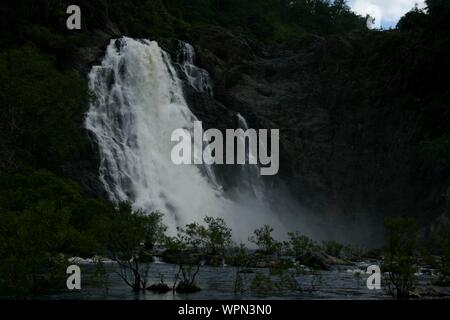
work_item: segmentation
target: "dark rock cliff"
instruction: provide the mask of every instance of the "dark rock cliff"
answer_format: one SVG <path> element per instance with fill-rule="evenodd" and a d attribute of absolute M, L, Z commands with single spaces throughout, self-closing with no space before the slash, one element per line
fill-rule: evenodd
<path fill-rule="evenodd" d="M 197 64 L 209 71 L 214 81 L 214 98 L 186 90 L 187 98 L 195 114 L 209 127 L 223 128 L 236 126 L 233 118 L 237 111 L 245 116 L 252 128 L 280 128 L 280 172 L 277 178 L 285 182 L 294 195 L 305 207 L 332 217 L 370 217 L 379 221 L 387 215 L 416 216 L 424 225 L 446 212 L 447 190 L 450 185 L 450 174 L 448 165 L 437 165 L 427 157 L 426 145 L 435 138 L 444 134 L 449 120 L 448 113 L 442 114 L 448 107 L 448 85 L 438 81 L 443 74 L 431 75 L 427 62 L 420 61 L 421 49 L 411 52 L 411 37 L 398 31 L 379 33 L 355 33 L 324 38 L 312 36 L 288 45 L 264 45 L 237 35 L 218 27 L 195 28 L 181 37 L 194 45 L 197 53 Z M 86 66 L 93 62 L 109 38 L 119 34 L 102 34 L 101 44 L 80 52 L 79 70 L 86 73 Z M 176 41 L 159 39 L 163 47 L 174 56 L 176 49 Z M 82 183 L 95 191 L 99 187 L 92 181 Z M 422 86 L 418 77 L 429 82 Z M 418 39 L 414 45 L 422 45 Z"/>
<path fill-rule="evenodd" d="M 425 147 L 431 138 L 445 134 L 448 121 L 448 83 L 439 82 L 440 77 L 445 80 L 445 73 L 429 74 L 429 61 L 420 61 L 421 48 L 411 52 L 410 43 L 416 41 L 415 46 L 428 45 L 398 31 L 368 34 L 349 34 L 324 38 L 310 36 L 300 42 L 282 46 L 267 47 L 237 36 L 221 28 L 200 28 L 192 31 L 186 38 L 197 48 L 198 63 L 209 71 L 215 81 L 216 99 L 232 110 L 243 114 L 254 128 L 280 128 L 281 142 L 281 169 L 280 176 L 303 205 L 328 215 L 365 216 L 380 218 L 389 215 L 415 216 L 423 223 L 433 220 L 446 209 L 446 191 L 449 186 L 449 171 L 446 165 L 438 165 L 429 159 L 429 153 Z M 417 85 L 417 77 L 423 77 L 432 83 Z"/>

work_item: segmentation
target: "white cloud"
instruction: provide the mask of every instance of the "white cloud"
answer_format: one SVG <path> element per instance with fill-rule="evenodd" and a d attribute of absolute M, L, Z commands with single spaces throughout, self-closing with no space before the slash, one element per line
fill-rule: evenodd
<path fill-rule="evenodd" d="M 375 21 L 376 27 L 379 27 L 381 23 L 395 24 L 402 16 L 413 8 L 416 3 L 418 4 L 419 8 L 425 7 L 425 0 L 350 0 L 349 4 L 353 11 L 363 16 L 369 14 L 376 19 Z"/>

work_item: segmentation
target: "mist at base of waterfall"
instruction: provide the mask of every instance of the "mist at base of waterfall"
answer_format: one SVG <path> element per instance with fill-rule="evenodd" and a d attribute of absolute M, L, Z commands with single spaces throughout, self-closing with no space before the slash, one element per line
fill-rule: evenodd
<path fill-rule="evenodd" d="M 182 82 L 169 55 L 160 48 L 157 42 L 146 40 L 137 40 L 125 37 L 111 41 L 101 64 L 93 67 L 89 75 L 89 86 L 96 98 L 92 103 L 86 117 L 86 127 L 92 134 L 99 148 L 100 160 L 99 177 L 112 202 L 130 202 L 134 209 L 148 212 L 157 210 L 164 213 L 164 222 L 168 225 L 168 234 L 175 234 L 176 227 L 195 222 L 200 222 L 207 216 L 223 218 L 233 230 L 238 241 L 245 241 L 253 230 L 267 224 L 273 227 L 278 236 L 286 235 L 287 226 L 293 226 L 296 220 L 301 220 L 301 212 L 285 212 L 276 210 L 261 196 L 255 196 L 255 189 L 262 189 L 258 170 L 251 166 L 244 166 L 240 176 L 235 179 L 245 181 L 235 194 L 227 194 L 218 184 L 213 168 L 207 165 L 193 166 L 173 164 L 170 157 L 172 148 L 171 133 L 176 129 L 182 128 L 192 134 L 194 122 L 198 120 L 191 111 L 184 97 Z M 183 44 L 183 60 L 180 68 L 192 89 L 212 95 L 212 88 L 208 73 L 194 65 L 194 50 L 189 44 Z M 239 114 L 241 123 L 247 123 Z"/>

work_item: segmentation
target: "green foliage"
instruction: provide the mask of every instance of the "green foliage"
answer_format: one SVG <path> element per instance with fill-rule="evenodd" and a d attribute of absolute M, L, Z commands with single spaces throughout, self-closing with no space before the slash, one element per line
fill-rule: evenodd
<path fill-rule="evenodd" d="M 232 236 L 231 229 L 227 227 L 226 223 L 222 218 L 207 217 L 203 218 L 206 226 L 195 223 L 188 224 L 183 228 L 178 228 L 178 234 L 176 238 L 168 239 L 165 244 L 173 251 L 181 255 L 176 259 L 179 269 L 176 275 L 174 286 L 178 292 L 187 293 L 201 290 L 195 283 L 196 276 L 207 259 L 219 254 L 223 259 L 226 252 L 232 243 Z"/>
<path fill-rule="evenodd" d="M 178 264 L 178 270 L 175 276 L 173 287 L 173 290 L 182 293 L 188 293 L 200 290 L 200 288 L 195 283 L 197 275 L 205 261 L 205 251 L 199 251 L 199 247 L 195 248 L 196 252 L 189 251 L 192 247 L 189 237 L 183 234 L 183 230 L 182 229 L 176 237 L 166 239 L 166 248 L 176 253 L 175 263 Z"/>
<path fill-rule="evenodd" d="M 302 261 L 306 256 L 310 255 L 313 251 L 318 250 L 318 248 L 314 241 L 308 237 L 297 232 L 289 232 L 288 235 L 289 239 L 289 243 L 292 253 L 298 260 Z"/>
<path fill-rule="evenodd" d="M 52 173 L 45 170 L 28 170 L 23 173 L 0 173 L 0 292 L 9 297 L 29 297 L 44 293 L 49 290 L 61 288 L 65 283 L 65 276 L 66 256 L 73 256 L 90 257 L 100 250 L 101 245 L 96 233 L 92 231 L 94 218 L 102 216 L 107 216 L 112 208 L 102 201 L 84 196 L 78 186 L 72 182 L 60 178 Z"/>
<path fill-rule="evenodd" d="M 113 214 L 109 217 L 103 217 L 102 221 L 99 223 L 96 231 L 100 238 L 107 253 L 119 266 L 119 274 L 123 281 L 136 292 L 147 290 L 147 278 L 150 267 L 150 263 L 154 261 L 151 250 L 157 245 L 163 243 L 165 236 L 166 227 L 162 221 L 162 214 L 158 212 L 145 213 L 140 211 L 133 211 L 130 205 L 126 203 L 121 203 Z"/>
<path fill-rule="evenodd" d="M 435 264 L 439 272 L 439 277 L 434 283 L 435 285 L 444 286 L 450 286 L 450 236 L 447 232 L 446 234 L 437 235 L 435 240 L 438 251 L 439 257 Z"/>
<path fill-rule="evenodd" d="M 448 35 L 450 31 L 450 3 L 446 0 L 426 0 L 427 10 L 429 14 L 428 24 L 429 22 L 433 31 L 436 32 Z"/>
<path fill-rule="evenodd" d="M 307 1 L 261 0 L 197 0 L 193 1 L 171 0 L 165 0 L 168 10 L 176 10 L 182 19 L 194 25 L 209 24 L 217 24 L 249 35 L 262 40 L 285 40 L 298 39 L 307 32 L 311 33 L 326 34 L 357 30 L 364 30 L 364 20 L 353 13 L 344 1 L 336 1 L 332 2 L 323 0 Z"/>
<path fill-rule="evenodd" d="M 113 206 L 101 200 L 88 197 L 84 195 L 79 186 L 73 182 L 61 178 L 46 170 L 33 170 L 29 169 L 21 173 L 4 173 L 0 172 L 0 208 L 9 211 L 19 213 L 34 207 L 43 200 L 53 202 L 57 207 L 57 209 L 64 210 L 70 213 L 69 217 L 71 226 L 80 233 L 83 243 L 78 242 L 76 246 L 72 246 L 68 242 L 66 251 L 78 256 L 87 257 L 91 256 L 98 246 L 96 233 L 92 229 L 103 216 L 108 216 L 113 210 Z"/>
<path fill-rule="evenodd" d="M 363 258 L 365 254 L 365 251 L 363 247 L 355 245 L 352 245 L 348 244 L 350 245 L 345 245 L 343 249 L 342 250 L 342 254 L 346 259 L 355 260 L 359 260 Z"/>
<path fill-rule="evenodd" d="M 231 252 L 230 261 L 232 265 L 236 266 L 239 270 L 245 268 L 247 268 L 250 262 L 250 258 L 247 247 L 242 243 L 233 248 Z"/>
<path fill-rule="evenodd" d="M 179 228 L 180 238 L 189 246 L 198 251 L 208 255 L 225 255 L 225 251 L 231 246 L 232 240 L 232 233 L 230 229 L 222 218 L 207 217 L 204 218 L 205 226 L 195 223 L 188 224 L 185 228 Z"/>
<path fill-rule="evenodd" d="M 271 279 L 270 275 L 258 271 L 255 275 L 251 282 L 250 287 L 251 291 L 256 293 L 257 294 L 266 294 L 272 292 L 275 288 L 275 286 Z"/>
<path fill-rule="evenodd" d="M 23 0 L 0 3 L 0 101 L 0 293 L 9 297 L 29 297 L 64 284 L 66 255 L 88 257 L 98 253 L 111 254 L 121 262 L 129 258 L 133 264 L 124 269 L 138 272 L 140 279 L 129 280 L 134 287 L 145 287 L 146 266 L 151 259 L 151 251 L 163 242 L 167 247 L 182 250 L 195 247 L 203 253 L 194 257 L 195 263 L 181 263 L 182 289 L 192 285 L 205 253 L 224 255 L 231 242 L 231 231 L 221 219 L 205 218 L 206 227 L 196 224 L 188 225 L 182 238 L 166 239 L 160 213 L 153 213 L 147 216 L 139 212 L 134 214 L 129 206 L 122 205 L 116 210 L 109 203 L 86 196 L 76 184 L 56 175 L 65 164 L 85 158 L 89 142 L 81 126 L 89 97 L 86 81 L 71 71 L 78 47 L 89 45 L 94 31 L 102 30 L 112 35 L 120 33 L 136 37 L 181 37 L 191 27 L 208 24 L 219 25 L 264 41 L 286 41 L 298 39 L 309 33 L 324 35 L 365 29 L 364 19 L 353 14 L 344 1 L 307 0 L 295 1 L 273 0 L 138 0 L 80 1 L 58 0 Z M 448 90 L 450 7 L 447 0 L 427 0 L 428 14 L 415 9 L 399 22 L 400 33 L 377 35 L 373 45 L 364 48 L 377 54 L 369 59 L 363 54 L 364 60 L 362 74 L 366 74 L 367 61 L 380 61 L 379 56 L 383 56 L 385 69 L 372 66 L 372 75 L 388 84 L 388 95 L 397 96 L 399 92 L 408 92 L 413 103 L 403 103 L 424 119 L 423 153 L 440 168 L 448 169 L 449 155 L 448 125 L 450 117 L 448 110 Z M 415 240 L 416 229 L 410 221 L 391 220 L 386 222 L 387 242 L 384 266 L 389 272 L 394 294 L 403 298 L 413 284 Z M 272 237 L 272 228 L 266 226 L 256 231 L 252 239 L 265 254 L 281 253 L 282 244 Z M 311 239 L 296 233 L 290 235 L 291 248 L 299 258 L 317 249 Z M 65 25 L 68 4 L 80 4 L 83 14 L 81 31 L 68 31 Z M 443 281 L 448 278 L 448 242 L 442 241 L 440 267 Z M 243 267 L 248 264 L 248 257 L 242 249 L 235 257 Z M 343 252 L 340 246 L 328 244 L 328 252 Z M 258 288 L 264 277 L 258 275 L 256 282 Z M 392 53 L 392 47 L 400 48 Z M 348 256 L 346 247 L 343 254 Z"/>
<path fill-rule="evenodd" d="M 62 60 L 70 58 L 74 51 L 73 46 L 86 43 L 87 36 L 95 30 L 103 30 L 110 33 L 120 33 L 135 37 L 174 37 L 182 35 L 189 27 L 201 25 L 219 25 L 265 41 L 298 39 L 305 33 L 329 34 L 357 30 L 364 30 L 364 19 L 354 14 L 343 0 L 330 1 L 326 0 L 303 1 L 268 0 L 126 0 L 91 1 L 87 0 L 70 1 L 66 0 L 34 1 L 23 0 L 22 1 L 0 4 L 0 11 L 3 18 L 0 22 L 0 44 L 5 45 L 31 43 L 48 53 L 54 54 Z M 81 31 L 69 32 L 65 27 L 66 9 L 69 4 L 79 4 L 83 14 Z"/>
<path fill-rule="evenodd" d="M 225 222 L 219 218 L 215 219 L 210 217 L 205 217 L 204 221 L 208 226 L 204 226 L 197 223 L 186 224 L 185 228 L 177 227 L 178 233 L 176 238 L 169 239 L 165 242 L 171 250 L 175 251 L 178 255 L 176 261 L 179 267 L 178 271 L 175 277 L 174 285 L 174 289 L 181 293 L 187 293 L 197 291 L 201 289 L 195 284 L 195 280 L 200 268 L 205 262 L 209 254 L 216 254 L 221 247 L 224 253 L 225 242 L 231 242 L 231 230 L 227 228 Z"/>
<path fill-rule="evenodd" d="M 158 246 L 163 245 L 166 238 L 165 234 L 167 230 L 167 226 L 163 222 L 163 215 L 160 211 L 155 211 L 145 215 L 143 227 L 144 229 L 144 246 L 146 250 L 154 250 Z"/>
<path fill-rule="evenodd" d="M 80 128 L 83 120 L 83 115 L 88 99 L 86 82 L 74 74 L 68 73 L 62 73 L 55 68 L 54 60 L 50 57 L 42 54 L 30 47 L 24 47 L 0 53 L 0 98 L 2 102 L 0 106 L 0 139 L 4 142 L 0 143 L 0 168 L 16 168 L 22 163 L 54 169 L 60 164 L 72 159 L 85 150 L 87 141 Z"/>
<path fill-rule="evenodd" d="M 232 230 L 226 225 L 225 221 L 221 218 L 205 217 L 204 221 L 207 225 L 208 250 L 210 254 L 219 254 L 224 255 L 226 250 L 231 245 L 232 241 Z"/>
<path fill-rule="evenodd" d="M 298 278 L 301 274 L 300 269 L 291 265 L 285 261 L 280 263 L 275 267 L 270 269 L 268 274 L 261 271 L 256 272 L 255 276 L 253 278 L 250 283 L 250 290 L 255 293 L 260 295 L 264 295 L 269 294 L 275 292 L 282 292 L 283 290 L 298 291 L 302 291 L 302 287 Z"/>
<path fill-rule="evenodd" d="M 422 10 L 419 10 L 417 6 L 415 8 L 407 13 L 401 18 L 397 24 L 397 28 L 398 28 L 403 31 L 406 31 L 413 30 L 417 28 L 423 28 L 424 24 L 426 21 L 427 17 L 426 13 Z"/>
<path fill-rule="evenodd" d="M 322 244 L 322 246 L 325 252 L 326 253 L 332 256 L 340 258 L 341 257 L 345 247 L 346 246 L 342 244 L 335 241 L 323 241 Z"/>
<path fill-rule="evenodd" d="M 398 299 L 408 298 L 412 289 L 414 288 L 416 280 L 415 275 L 417 270 L 416 266 L 417 236 L 418 228 L 415 220 L 410 218 L 388 218 L 385 220 L 386 238 L 386 244 L 382 269 L 388 272 L 388 289 L 391 295 Z"/>
<path fill-rule="evenodd" d="M 174 29 L 177 25 L 174 17 L 169 12 L 162 0 L 146 0 L 142 1 L 138 0 L 123 1 L 117 0 L 112 0 L 108 9 L 110 13 L 110 18 L 115 21 L 119 28 L 127 34 L 131 36 L 139 37 L 174 36 Z M 178 25 L 182 24 L 180 21 Z"/>
<path fill-rule="evenodd" d="M 271 255 L 279 252 L 282 246 L 282 244 L 273 238 L 272 233 L 274 229 L 268 225 L 264 225 L 264 226 L 260 228 L 255 230 L 253 236 L 249 237 L 249 241 L 257 245 L 261 253 Z"/>
<path fill-rule="evenodd" d="M 28 207 L 23 212 L 14 212 L 0 209 L 0 293 L 10 298 L 19 297 L 29 297 L 41 293 L 45 290 L 60 288 L 65 284 L 65 268 L 68 262 L 61 254 L 68 244 L 76 246 L 79 234 L 70 224 L 70 212 L 66 209 L 59 209 L 56 203 L 47 200 Z"/>

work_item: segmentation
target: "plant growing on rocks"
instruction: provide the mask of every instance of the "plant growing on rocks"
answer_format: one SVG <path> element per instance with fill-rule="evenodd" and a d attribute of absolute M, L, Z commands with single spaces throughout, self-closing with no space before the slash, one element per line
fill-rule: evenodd
<path fill-rule="evenodd" d="M 268 255 L 273 255 L 280 251 L 282 244 L 273 238 L 272 233 L 274 229 L 268 225 L 264 225 L 264 226 L 260 228 L 255 230 L 253 236 L 249 237 L 249 242 L 256 244 L 260 253 Z"/>
<path fill-rule="evenodd" d="M 289 232 L 288 234 L 290 247 L 291 249 L 291 253 L 300 261 L 304 260 L 306 257 L 311 255 L 314 251 L 318 250 L 318 248 L 314 241 L 308 237 L 297 232 Z"/>
<path fill-rule="evenodd" d="M 171 290 L 169 286 L 165 283 L 164 276 L 161 272 L 159 275 L 159 282 L 152 285 L 147 289 L 157 293 L 165 293 Z"/>

